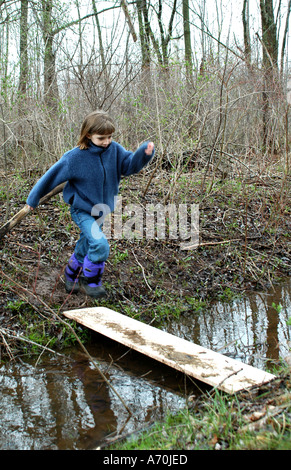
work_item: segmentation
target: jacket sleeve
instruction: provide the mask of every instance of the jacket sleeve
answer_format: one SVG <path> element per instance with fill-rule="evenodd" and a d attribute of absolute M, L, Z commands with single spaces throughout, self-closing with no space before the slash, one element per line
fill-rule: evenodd
<path fill-rule="evenodd" d="M 121 172 L 122 176 L 128 176 L 137 173 L 142 170 L 144 166 L 148 164 L 154 155 L 154 150 L 151 156 L 145 153 L 146 147 L 147 149 L 148 142 L 145 142 L 134 152 L 127 151 L 120 146 L 122 150 L 122 159 Z"/>
<path fill-rule="evenodd" d="M 62 157 L 59 161 L 54 164 L 36 183 L 31 190 L 28 196 L 26 203 L 30 206 L 34 208 L 39 204 L 40 199 L 54 189 L 55 187 L 69 179 L 68 163 L 66 158 Z"/>

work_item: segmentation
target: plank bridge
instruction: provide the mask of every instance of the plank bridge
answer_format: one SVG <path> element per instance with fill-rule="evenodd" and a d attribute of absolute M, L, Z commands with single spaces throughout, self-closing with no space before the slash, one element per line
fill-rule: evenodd
<path fill-rule="evenodd" d="M 105 307 L 94 307 L 72 310 L 62 312 L 65 316 L 107 337 L 173 368 L 185 374 L 225 392 L 232 394 L 273 380 L 276 376 L 221 354 L 205 348 L 129 317 Z"/>

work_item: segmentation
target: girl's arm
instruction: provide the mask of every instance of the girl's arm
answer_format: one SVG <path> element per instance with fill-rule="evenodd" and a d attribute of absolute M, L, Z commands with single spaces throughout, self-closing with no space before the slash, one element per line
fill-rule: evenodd
<path fill-rule="evenodd" d="M 121 173 L 123 176 L 127 176 L 138 173 L 151 160 L 155 152 L 154 146 L 153 142 L 144 142 L 134 153 L 126 150 L 120 146 L 122 154 L 122 160 Z"/>
<path fill-rule="evenodd" d="M 58 162 L 53 165 L 43 176 L 39 179 L 30 192 L 26 201 L 27 205 L 32 209 L 37 207 L 39 203 L 40 199 L 49 193 L 57 186 L 63 183 L 69 179 L 69 174 L 67 160 L 62 157 Z"/>

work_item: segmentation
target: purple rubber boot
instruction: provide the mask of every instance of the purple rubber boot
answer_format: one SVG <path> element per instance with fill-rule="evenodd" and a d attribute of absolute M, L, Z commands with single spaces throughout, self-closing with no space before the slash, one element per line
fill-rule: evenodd
<path fill-rule="evenodd" d="M 83 271 L 80 277 L 80 286 L 84 293 L 90 296 L 90 297 L 97 298 L 101 297 L 106 296 L 106 292 L 102 284 L 102 277 L 104 270 L 105 262 L 96 263 L 92 263 L 87 256 L 84 258 Z"/>
<path fill-rule="evenodd" d="M 74 253 L 69 260 L 68 264 L 65 269 L 65 288 L 67 293 L 78 293 L 79 289 L 79 277 L 81 273 L 83 265 L 76 258 Z"/>

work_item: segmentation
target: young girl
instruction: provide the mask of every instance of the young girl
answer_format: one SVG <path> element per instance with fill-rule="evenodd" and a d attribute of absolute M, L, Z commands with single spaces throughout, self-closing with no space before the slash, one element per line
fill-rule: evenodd
<path fill-rule="evenodd" d="M 150 142 L 143 143 L 134 153 L 126 150 L 119 144 L 111 139 L 115 129 L 113 121 L 107 113 L 102 111 L 95 111 L 86 116 L 81 128 L 80 137 L 76 147 L 69 151 L 42 176 L 32 189 L 26 201 L 31 210 L 37 206 L 41 198 L 58 185 L 67 181 L 63 191 L 63 200 L 71 206 L 71 215 L 81 232 L 74 251 L 65 269 L 65 287 L 67 292 L 78 292 L 79 288 L 89 296 L 96 298 L 107 295 L 101 280 L 106 260 L 109 255 L 109 246 L 107 240 L 100 227 L 96 228 L 96 220 L 91 214 L 94 206 L 98 204 L 106 204 L 112 212 L 114 208 L 114 198 L 118 193 L 121 177 L 137 173 L 150 161 L 154 154 L 154 144 Z"/>

